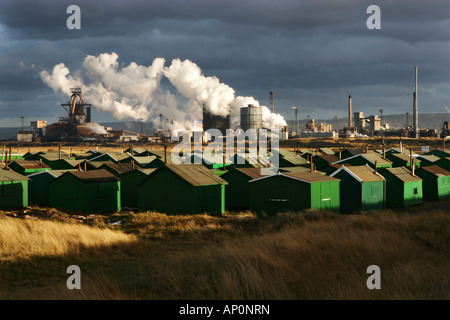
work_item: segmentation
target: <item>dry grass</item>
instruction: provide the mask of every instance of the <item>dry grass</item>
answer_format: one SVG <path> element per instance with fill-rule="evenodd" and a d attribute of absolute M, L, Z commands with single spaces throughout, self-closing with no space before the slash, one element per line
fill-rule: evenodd
<path fill-rule="evenodd" d="M 312 210 L 307 212 L 282 214 L 273 218 L 258 218 L 252 215 L 231 215 L 227 217 L 195 216 L 171 216 L 155 213 L 122 214 L 112 218 L 124 221 L 118 230 L 47 221 L 27 221 L 9 218 L 0 219 L 0 299 L 285 299 L 450 299 L 450 253 L 449 249 L 450 221 L 447 211 L 430 211 L 413 213 L 385 211 L 346 216 Z M 82 271 L 82 290 L 68 290 L 65 285 L 67 277 L 66 268 L 72 264 L 78 264 Z M 381 268 L 382 290 L 368 290 L 366 268 L 373 263 Z"/>

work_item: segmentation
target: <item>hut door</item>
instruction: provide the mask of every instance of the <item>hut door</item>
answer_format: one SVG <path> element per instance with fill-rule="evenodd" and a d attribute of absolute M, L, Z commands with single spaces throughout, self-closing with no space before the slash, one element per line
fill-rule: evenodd
<path fill-rule="evenodd" d="M 331 209 L 331 187 L 329 182 L 322 182 L 324 183 L 320 183 L 320 208 L 323 209 Z"/>

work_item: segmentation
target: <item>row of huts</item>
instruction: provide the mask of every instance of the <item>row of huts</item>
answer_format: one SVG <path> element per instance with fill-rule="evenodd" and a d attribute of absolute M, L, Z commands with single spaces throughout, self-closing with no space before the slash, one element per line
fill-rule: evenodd
<path fill-rule="evenodd" d="M 154 154 L 134 155 L 129 152 L 122 154 L 107 153 L 83 155 L 84 159 L 70 159 L 70 155 L 41 153 L 25 155 L 29 160 L 15 160 L 9 164 L 9 170 L 0 170 L 1 195 L 0 208 L 26 207 L 29 203 L 63 209 L 93 212 L 111 212 L 127 207 L 177 214 L 203 213 L 220 214 L 228 210 L 249 209 L 256 212 L 263 211 L 270 214 L 285 211 L 296 211 L 308 208 L 329 210 L 346 213 L 362 210 L 382 209 L 386 207 L 401 207 L 418 204 L 424 200 L 437 200 L 450 196 L 450 172 L 435 163 L 447 163 L 449 154 L 431 155 L 414 155 L 414 161 L 393 149 L 383 155 L 374 151 L 357 153 L 344 158 L 345 153 L 331 154 L 332 150 L 298 150 L 294 152 L 280 149 L 279 155 L 280 169 L 272 175 L 262 174 L 261 168 L 267 168 L 268 159 L 254 159 L 244 156 L 240 166 L 224 161 L 226 168 L 210 166 L 210 160 L 200 164 L 187 164 L 175 165 L 164 159 L 164 154 Z M 123 161 L 132 157 L 154 157 L 161 162 L 153 168 L 142 166 L 136 161 Z M 403 163 L 387 160 L 390 154 L 401 154 L 405 161 L 414 163 L 414 170 Z M 73 167 L 60 169 L 61 160 L 76 161 Z M 439 158 L 420 166 L 416 165 L 431 156 Z"/>

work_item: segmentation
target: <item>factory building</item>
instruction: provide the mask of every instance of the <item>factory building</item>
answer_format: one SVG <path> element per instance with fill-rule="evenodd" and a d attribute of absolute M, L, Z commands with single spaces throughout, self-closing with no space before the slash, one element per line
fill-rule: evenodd
<path fill-rule="evenodd" d="M 214 115 L 211 112 L 207 111 L 206 106 L 203 106 L 203 131 L 206 131 L 210 129 L 218 129 L 222 134 L 222 136 L 226 136 L 226 130 L 231 128 L 230 117 L 230 113 L 226 116 Z"/>

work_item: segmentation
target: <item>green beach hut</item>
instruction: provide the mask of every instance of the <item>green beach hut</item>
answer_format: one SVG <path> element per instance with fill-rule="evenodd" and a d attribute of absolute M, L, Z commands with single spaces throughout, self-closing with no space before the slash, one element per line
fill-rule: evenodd
<path fill-rule="evenodd" d="M 362 166 L 342 166 L 329 176 L 340 179 L 341 195 L 340 193 L 341 213 L 350 213 L 362 210 L 380 210 L 385 208 L 385 180 L 383 176 L 368 165 L 364 165 Z"/>
<path fill-rule="evenodd" d="M 436 165 L 431 166 L 421 167 L 416 173 L 423 181 L 423 196 L 424 200 L 438 200 L 448 198 L 450 197 L 450 172 Z"/>
<path fill-rule="evenodd" d="M 121 187 L 119 178 L 106 170 L 102 169 L 97 170 L 81 171 L 69 171 L 50 182 L 50 203 L 53 208 L 64 209 L 86 212 L 113 212 L 121 209 L 121 204 L 120 191 Z"/>
<path fill-rule="evenodd" d="M 148 175 L 138 186 L 138 207 L 140 211 L 152 210 L 169 214 L 201 214 L 205 213 L 214 214 L 223 214 L 225 211 L 225 185 L 228 183 L 213 173 L 207 168 L 200 164 L 183 164 L 177 165 L 171 164 L 167 164 Z"/>
<path fill-rule="evenodd" d="M 41 161 L 25 160 L 21 160 L 17 159 L 8 164 L 9 168 L 20 174 L 25 176 L 30 174 L 32 173 L 49 170 L 51 169 L 50 166 L 45 163 Z"/>
<path fill-rule="evenodd" d="M 120 173 L 118 176 L 121 182 L 121 199 L 122 207 L 134 208 L 138 208 L 138 184 L 142 181 L 151 173 L 157 169 L 155 168 L 146 169 L 142 168 L 136 168 L 136 169 Z"/>
<path fill-rule="evenodd" d="M 28 175 L 27 178 L 29 178 L 28 187 L 28 200 L 29 204 L 43 206 L 50 206 L 50 184 L 52 181 L 68 171 L 77 171 L 74 169 L 67 169 L 65 170 L 50 170 L 42 171 L 34 173 Z"/>
<path fill-rule="evenodd" d="M 330 210 L 335 212 L 339 212 L 340 206 L 339 198 L 340 188 L 339 179 L 331 177 L 315 172 L 302 172 L 298 173 L 288 172 L 279 172 L 279 173 L 254 179 L 249 181 L 250 199 L 250 210 L 257 212 L 264 212 L 270 215 L 288 211 L 300 211 L 308 208 L 322 210 Z"/>
<path fill-rule="evenodd" d="M 248 209 L 250 206 L 250 200 L 249 181 L 255 179 L 262 177 L 261 172 L 261 168 L 234 168 L 221 175 L 221 178 L 228 182 L 225 188 L 226 200 L 226 208 L 243 209 Z"/>
<path fill-rule="evenodd" d="M 0 209 L 15 209 L 24 208 L 28 206 L 28 178 L 10 169 L 0 169 Z"/>
<path fill-rule="evenodd" d="M 416 175 L 412 175 L 411 171 L 404 167 L 397 167 L 393 168 L 388 168 L 379 173 L 386 179 L 386 207 L 392 208 L 403 207 L 423 203 L 423 198 L 422 179 Z"/>

